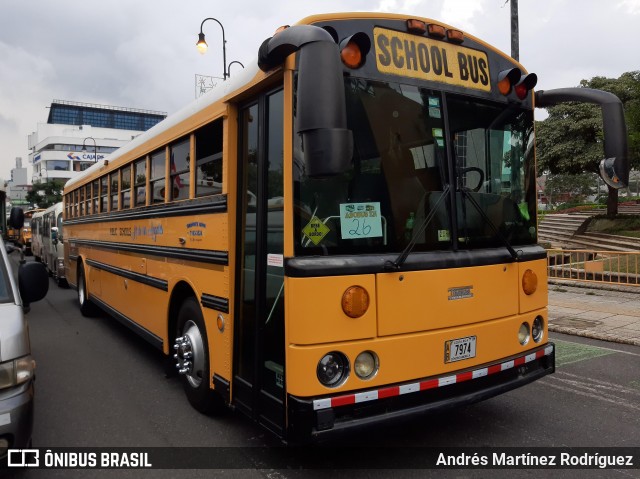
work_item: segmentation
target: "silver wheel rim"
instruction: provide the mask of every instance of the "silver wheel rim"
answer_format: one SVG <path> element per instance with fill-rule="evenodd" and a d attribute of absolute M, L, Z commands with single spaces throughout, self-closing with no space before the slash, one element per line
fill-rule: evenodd
<path fill-rule="evenodd" d="M 186 370 L 183 374 L 189 383 L 194 388 L 198 388 L 201 384 L 204 376 L 205 358 L 205 349 L 203 339 L 198 327 L 194 321 L 190 320 L 185 323 L 182 333 L 182 341 L 178 346 L 176 356 L 177 354 L 178 364 L 182 364 Z"/>
<path fill-rule="evenodd" d="M 84 275 L 81 275 L 78 287 L 79 302 L 81 306 L 84 305 L 85 299 L 85 292 Z"/>

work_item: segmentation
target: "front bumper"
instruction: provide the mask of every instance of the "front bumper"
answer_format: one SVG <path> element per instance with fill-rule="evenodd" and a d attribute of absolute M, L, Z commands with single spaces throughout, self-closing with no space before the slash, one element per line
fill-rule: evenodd
<path fill-rule="evenodd" d="M 33 429 L 34 395 L 33 379 L 23 384 L 7 390 L 0 391 L 0 438 L 8 440 L 9 448 L 20 448 L 27 447 L 30 443 Z M 6 455 L 6 450 L 0 449 L 0 456 Z"/>
<path fill-rule="evenodd" d="M 499 361 L 439 377 L 426 378 L 417 382 L 392 385 L 375 390 L 317 398 L 301 398 L 289 396 L 288 401 L 289 425 L 288 438 L 296 443 L 324 439 L 346 430 L 361 429 L 407 419 L 430 412 L 439 411 L 484 400 L 525 385 L 555 371 L 555 347 L 553 343 L 547 344 L 523 354 L 503 359 Z"/>

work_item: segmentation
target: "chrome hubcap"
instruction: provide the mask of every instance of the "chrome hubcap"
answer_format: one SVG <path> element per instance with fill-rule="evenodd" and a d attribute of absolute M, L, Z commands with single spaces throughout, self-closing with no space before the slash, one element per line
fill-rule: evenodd
<path fill-rule="evenodd" d="M 200 386 L 204 375 L 204 366 L 205 362 L 204 345 L 203 340 L 198 327 L 193 321 L 188 321 L 184 326 L 181 337 L 176 338 L 174 346 L 175 353 L 173 357 L 176 361 L 176 367 L 180 375 L 184 375 L 192 387 L 196 388 Z"/>

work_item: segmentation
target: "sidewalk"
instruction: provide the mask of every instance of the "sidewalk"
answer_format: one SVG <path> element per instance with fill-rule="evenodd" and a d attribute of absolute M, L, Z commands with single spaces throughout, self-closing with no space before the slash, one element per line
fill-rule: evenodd
<path fill-rule="evenodd" d="M 580 283 L 564 281 L 549 282 L 549 331 L 570 334 L 603 340 L 640 346 L 640 287 L 610 287 L 606 289 L 587 283 Z"/>

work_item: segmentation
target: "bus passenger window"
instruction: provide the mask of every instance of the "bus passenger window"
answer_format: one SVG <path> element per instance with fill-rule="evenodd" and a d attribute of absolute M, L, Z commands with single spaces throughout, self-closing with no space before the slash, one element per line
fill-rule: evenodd
<path fill-rule="evenodd" d="M 165 176 L 166 152 L 164 148 L 163 148 L 151 156 L 150 188 L 152 193 L 151 204 L 164 203 L 165 197 Z"/>
<path fill-rule="evenodd" d="M 106 212 L 107 210 L 108 199 L 107 195 L 108 191 L 108 179 L 106 175 L 100 179 L 100 212 Z"/>
<path fill-rule="evenodd" d="M 92 213 L 95 214 L 99 212 L 98 205 L 99 207 L 99 181 L 97 180 L 92 183 Z"/>
<path fill-rule="evenodd" d="M 85 213 L 84 193 L 84 188 L 81 188 L 77 191 L 79 191 L 79 216 L 83 216 L 87 213 Z"/>
<path fill-rule="evenodd" d="M 91 202 L 91 185 L 87 184 L 84 188 L 85 193 L 84 197 L 85 205 L 84 209 L 85 213 L 83 214 L 88 215 L 92 212 L 90 210 Z"/>
<path fill-rule="evenodd" d="M 110 199 L 111 197 L 110 206 L 110 211 L 114 211 L 118 209 L 118 203 L 117 205 L 118 195 L 118 172 L 112 172 L 110 175 Z"/>
<path fill-rule="evenodd" d="M 201 128 L 195 132 L 196 179 L 196 196 L 198 197 L 222 193 L 222 120 L 217 120 Z"/>
<path fill-rule="evenodd" d="M 130 199 L 131 195 L 131 168 L 132 167 L 128 166 L 122 169 L 121 191 L 120 196 L 120 204 L 122 209 L 126 209 L 130 208 L 131 203 Z"/>
<path fill-rule="evenodd" d="M 173 200 L 189 199 L 190 155 L 190 139 L 186 138 L 175 144 L 170 147 L 170 168 L 171 182 L 170 199 Z"/>
<path fill-rule="evenodd" d="M 134 174 L 135 196 L 135 206 L 146 206 L 146 159 L 138 160 L 134 165 Z"/>

